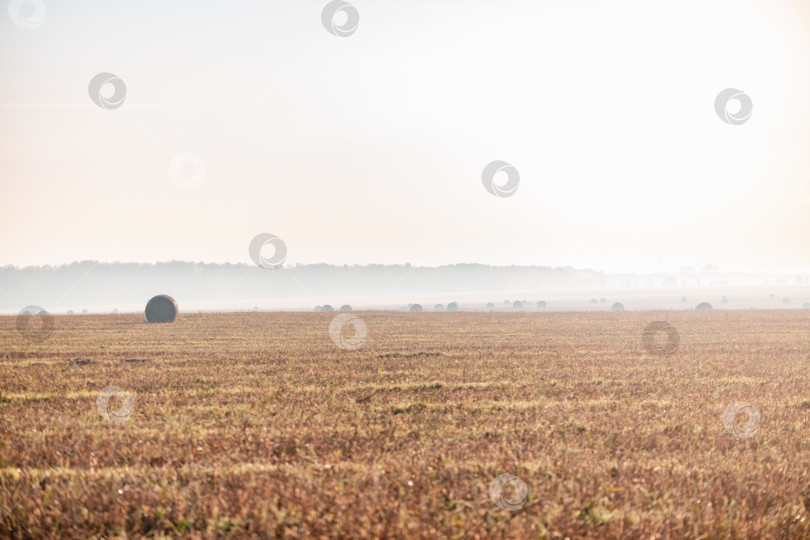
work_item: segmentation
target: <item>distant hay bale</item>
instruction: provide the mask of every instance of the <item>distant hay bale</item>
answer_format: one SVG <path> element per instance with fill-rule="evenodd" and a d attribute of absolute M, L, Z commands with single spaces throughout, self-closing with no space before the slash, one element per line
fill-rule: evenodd
<path fill-rule="evenodd" d="M 457 302 L 452 302 L 447 305 L 447 311 L 450 311 L 454 312 L 458 310 L 458 306 Z"/>
<path fill-rule="evenodd" d="M 330 305 L 327 304 L 327 305 L 322 306 L 321 311 L 324 312 L 333 312 L 334 310 L 334 308 Z"/>
<path fill-rule="evenodd" d="M 412 312 L 423 312 L 423 309 L 421 305 L 417 304 L 411 304 L 409 309 L 411 313 Z"/>
<path fill-rule="evenodd" d="M 167 295 L 158 295 L 149 300 L 145 309 L 145 318 L 148 323 L 170 323 L 174 321 L 178 312 L 178 307 L 176 301 L 171 297 Z"/>
<path fill-rule="evenodd" d="M 537 308 L 545 308 L 547 305 L 548 304 L 544 301 L 538 301 L 536 305 Z"/>
<path fill-rule="evenodd" d="M 347 312 L 352 311 L 352 307 L 350 305 L 346 304 L 340 307 L 339 311 L 343 312 Z"/>
<path fill-rule="evenodd" d="M 522 309 L 523 307 L 523 303 L 520 301 L 515 301 L 513 304 L 513 309 Z"/>
<path fill-rule="evenodd" d="M 700 302 L 695 308 L 695 310 L 713 310 L 713 307 L 710 303 L 706 302 Z"/>
<path fill-rule="evenodd" d="M 617 302 L 613 304 L 611 308 L 612 311 L 624 311 L 625 309 L 624 305 L 621 303 Z"/>
<path fill-rule="evenodd" d="M 444 310 L 444 308 L 443 304 L 435 304 L 434 307 L 435 310 Z"/>
<path fill-rule="evenodd" d="M 490 302 L 486 304 L 485 308 L 491 310 L 493 310 L 495 307 L 494 303 Z"/>

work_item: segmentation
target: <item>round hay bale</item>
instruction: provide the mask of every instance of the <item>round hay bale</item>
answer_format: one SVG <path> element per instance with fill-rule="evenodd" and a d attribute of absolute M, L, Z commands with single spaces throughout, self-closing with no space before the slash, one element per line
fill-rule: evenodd
<path fill-rule="evenodd" d="M 695 310 L 713 310 L 713 307 L 710 303 L 706 302 L 700 302 L 695 308 Z"/>
<path fill-rule="evenodd" d="M 171 297 L 167 295 L 158 295 L 149 300 L 145 309 L 145 318 L 147 323 L 170 323 L 174 321 L 178 312 L 178 307 L 176 301 Z"/>
<path fill-rule="evenodd" d="M 538 301 L 536 305 L 537 308 L 545 308 L 547 305 L 548 304 L 544 301 Z"/>
<path fill-rule="evenodd" d="M 331 305 L 327 304 L 323 306 L 322 305 L 321 311 L 324 312 L 333 312 L 334 310 L 334 309 Z"/>
<path fill-rule="evenodd" d="M 434 307 L 435 310 L 444 310 L 444 308 L 443 304 L 435 304 Z"/>
<path fill-rule="evenodd" d="M 342 305 L 339 309 L 339 311 L 344 312 L 348 312 L 352 311 L 352 307 L 350 305 L 346 304 L 347 305 Z"/>
<path fill-rule="evenodd" d="M 423 312 L 423 309 L 421 305 L 417 304 L 411 304 L 409 309 L 411 313 L 412 312 Z"/>
<path fill-rule="evenodd" d="M 625 309 L 624 305 L 621 303 L 617 302 L 613 304 L 611 308 L 612 311 L 624 311 Z"/>
<path fill-rule="evenodd" d="M 454 312 L 458 310 L 458 306 L 457 302 L 452 302 L 447 305 L 447 311 L 450 311 Z"/>
<path fill-rule="evenodd" d="M 72 310 L 68 310 L 67 313 L 67 315 L 74 315 L 74 311 Z"/>
<path fill-rule="evenodd" d="M 493 310 L 495 307 L 494 303 L 490 302 L 486 304 L 486 309 Z"/>
<path fill-rule="evenodd" d="M 513 309 L 522 309 L 523 307 L 523 302 L 519 301 L 515 301 L 513 304 Z"/>

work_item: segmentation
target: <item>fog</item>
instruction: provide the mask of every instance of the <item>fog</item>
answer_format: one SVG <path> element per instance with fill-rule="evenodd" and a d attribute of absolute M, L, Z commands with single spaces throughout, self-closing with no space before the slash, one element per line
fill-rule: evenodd
<path fill-rule="evenodd" d="M 672 274 L 608 274 L 589 270 L 527 266 L 498 267 L 474 264 L 425 267 L 406 265 L 335 266 L 326 264 L 285 266 L 273 270 L 245 264 L 211 264 L 183 262 L 152 264 L 83 262 L 55 267 L 0 268 L 0 310 L 10 315 L 29 305 L 37 305 L 54 314 L 77 313 L 141 312 L 150 297 L 165 293 L 177 299 L 181 312 L 271 310 L 312 310 L 327 303 L 335 308 L 348 304 L 354 309 L 406 309 L 415 302 L 432 312 L 435 305 L 456 302 L 461 310 L 516 310 L 515 302 L 523 303 L 517 310 L 568 311 L 572 310 L 607 311 L 618 301 L 628 310 L 691 309 L 704 300 L 721 309 L 776 308 L 799 308 L 810 301 L 807 275 L 724 274 L 713 270 L 699 271 L 688 269 Z"/>

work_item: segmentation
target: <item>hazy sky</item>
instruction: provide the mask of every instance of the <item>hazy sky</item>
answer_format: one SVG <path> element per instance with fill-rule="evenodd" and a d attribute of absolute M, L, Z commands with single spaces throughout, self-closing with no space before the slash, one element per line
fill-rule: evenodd
<path fill-rule="evenodd" d="M 2 152 L 0 264 L 56 264 L 78 260 L 251 262 L 247 249 L 253 236 L 266 231 L 285 240 L 289 263 L 457 263 L 569 265 L 609 271 L 647 271 L 715 263 L 721 270 L 810 272 L 810 11 L 801 0 L 543 1 L 352 1 L 361 19 L 354 35 L 332 36 L 320 22 L 326 1 L 45 1 L 46 16 L 38 28 L 21 29 L 7 12 L 0 12 L 0 140 Z M 510 163 L 520 174 L 520 186 L 512 197 L 496 198 L 482 186 L 482 169 L 495 159 Z M 753 100 L 753 114 L 742 126 L 724 123 L 715 112 L 715 97 L 726 88 L 740 89 Z M 92 77 L 104 71 L 119 76 L 127 88 L 121 107 L 107 111 L 93 103 L 87 90 Z M 172 182 L 172 171 L 204 170 L 203 184 L 192 190 Z M 200 160 L 180 167 L 189 153 Z M 36 10 L 23 6 L 25 17 L 35 18 Z"/>

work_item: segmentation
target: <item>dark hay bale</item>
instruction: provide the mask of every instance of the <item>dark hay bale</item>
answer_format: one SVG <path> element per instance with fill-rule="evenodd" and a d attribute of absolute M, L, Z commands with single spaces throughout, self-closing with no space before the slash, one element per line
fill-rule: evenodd
<path fill-rule="evenodd" d="M 624 311 L 625 309 L 624 305 L 621 303 L 617 302 L 613 304 L 611 308 L 612 311 Z"/>
<path fill-rule="evenodd" d="M 713 310 L 713 307 L 710 303 L 706 302 L 700 302 L 695 308 L 695 310 Z"/>
<path fill-rule="evenodd" d="M 148 323 L 170 323 L 174 321 L 178 312 L 178 307 L 176 301 L 171 297 L 167 295 L 158 295 L 149 300 L 145 309 L 145 318 Z"/>
<path fill-rule="evenodd" d="M 411 304 L 409 309 L 411 313 L 412 312 L 423 312 L 423 309 L 421 305 L 417 304 Z"/>
<path fill-rule="evenodd" d="M 444 308 L 443 304 L 435 304 L 434 307 L 435 310 L 444 310 Z"/>
<path fill-rule="evenodd" d="M 547 305 L 548 304 L 544 301 L 538 301 L 536 305 L 537 308 L 545 308 Z"/>
<path fill-rule="evenodd" d="M 322 306 L 321 311 L 324 312 L 333 312 L 334 310 L 334 308 L 330 305 L 327 304 L 327 305 Z"/>
<path fill-rule="evenodd" d="M 457 302 L 452 302 L 447 305 L 447 311 L 452 311 L 454 312 L 458 310 L 458 306 Z"/>
<path fill-rule="evenodd" d="M 486 304 L 486 309 L 493 310 L 495 307 L 494 303 L 490 302 Z"/>
<path fill-rule="evenodd" d="M 523 302 L 519 301 L 515 301 L 513 304 L 513 309 L 522 309 L 523 307 Z"/>
<path fill-rule="evenodd" d="M 339 311 L 343 312 L 347 312 L 352 311 L 352 307 L 350 305 L 346 304 L 347 305 L 342 305 L 339 309 Z"/>

